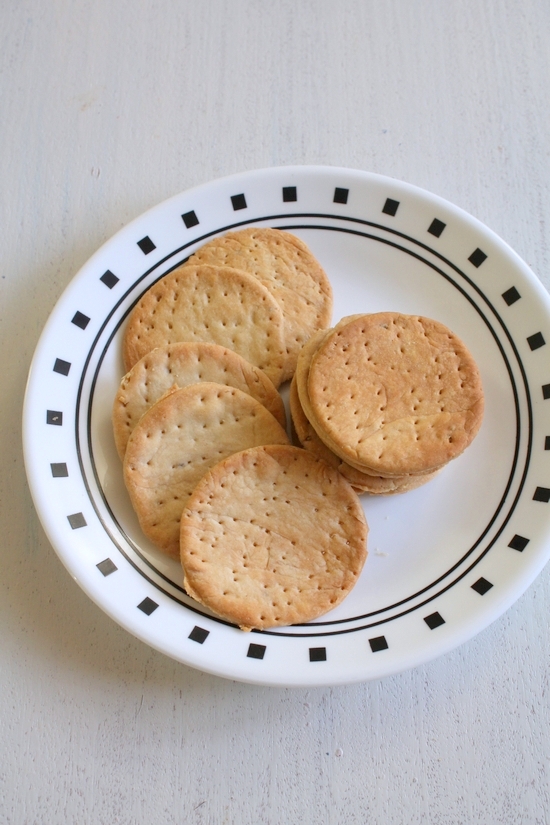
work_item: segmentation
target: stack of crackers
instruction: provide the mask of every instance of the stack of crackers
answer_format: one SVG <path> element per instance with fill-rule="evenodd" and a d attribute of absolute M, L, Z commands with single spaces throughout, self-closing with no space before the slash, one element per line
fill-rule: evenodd
<path fill-rule="evenodd" d="M 344 318 L 333 329 L 316 333 L 301 351 L 291 389 L 291 412 L 298 439 L 305 448 L 338 469 L 358 491 L 379 494 L 404 492 L 427 482 L 450 461 L 462 453 L 477 434 L 483 417 L 484 397 L 479 371 L 473 358 L 461 340 L 441 323 L 424 317 L 385 312 Z"/>
<path fill-rule="evenodd" d="M 213 612 L 247 630 L 308 621 L 335 607 L 354 585 L 366 559 L 367 524 L 355 491 L 339 472 L 306 451 L 291 445 L 286 430 L 285 409 L 277 387 L 293 376 L 301 349 L 314 334 L 327 328 L 332 314 L 332 293 L 328 278 L 305 244 L 287 232 L 254 228 L 213 239 L 182 265 L 152 286 L 134 308 L 125 331 L 123 354 L 126 371 L 112 408 L 116 448 L 123 462 L 125 483 L 144 534 L 165 554 L 182 561 L 186 591 Z"/>

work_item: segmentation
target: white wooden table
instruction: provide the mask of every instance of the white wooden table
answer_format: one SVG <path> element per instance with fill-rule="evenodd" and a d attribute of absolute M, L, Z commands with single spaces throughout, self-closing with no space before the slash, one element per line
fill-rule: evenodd
<path fill-rule="evenodd" d="M 64 287 L 92 253 L 130 219 L 174 193 L 225 174 L 281 164 L 329 164 L 379 172 L 419 185 L 461 206 L 504 237 L 549 288 L 550 4 L 544 0 L 332 0 L 141 0 L 5 1 L 0 10 L 2 124 L 0 130 L 2 269 L 0 281 L 1 389 L 0 395 L 1 505 L 0 822 L 12 825 L 148 823 L 331 823 L 529 824 L 550 822 L 549 661 L 550 569 L 546 569 L 513 608 L 468 644 L 426 666 L 378 682 L 316 690 L 259 688 L 209 676 L 174 662 L 129 635 L 103 614 L 70 579 L 41 530 L 28 492 L 22 460 L 20 421 L 26 374 L 42 327 Z"/>

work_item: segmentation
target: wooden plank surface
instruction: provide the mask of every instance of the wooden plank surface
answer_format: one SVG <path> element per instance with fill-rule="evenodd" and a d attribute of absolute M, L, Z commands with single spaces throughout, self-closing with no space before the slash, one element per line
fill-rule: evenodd
<path fill-rule="evenodd" d="M 549 822 L 549 659 L 550 571 L 546 570 L 510 611 L 469 643 L 431 664 L 378 682 L 314 690 L 268 689 L 229 682 L 180 666 L 131 637 L 93 605 L 62 568 L 39 525 L 26 484 L 21 452 L 20 421 L 26 374 L 41 330 L 61 291 L 88 257 L 121 226 L 158 202 L 183 189 L 232 172 L 283 164 L 331 164 L 379 172 L 419 185 L 463 207 L 505 238 L 549 288 L 550 6 L 545 0 L 409 0 L 202 0 L 94 0 L 7 0 L 0 8 L 2 126 L 0 132 L 2 267 L 0 282 L 1 389 L 0 398 L 0 560 L 0 823 L 78 823 L 236 823 L 240 825 L 368 823 L 530 825 Z"/>

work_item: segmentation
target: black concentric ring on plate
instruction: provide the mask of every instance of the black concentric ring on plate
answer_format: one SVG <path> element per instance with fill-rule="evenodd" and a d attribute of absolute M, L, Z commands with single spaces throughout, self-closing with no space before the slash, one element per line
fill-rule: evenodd
<path fill-rule="evenodd" d="M 415 238 L 383 225 L 353 217 L 319 213 L 288 213 L 255 217 L 248 220 L 222 226 L 175 249 L 138 277 L 111 309 L 90 347 L 80 379 L 75 415 L 76 429 L 75 433 L 81 473 L 91 502 L 105 530 L 121 554 L 155 587 L 190 610 L 224 624 L 228 623 L 205 612 L 191 600 L 187 601 L 183 588 L 158 571 L 121 527 L 102 489 L 95 465 L 91 433 L 91 420 L 95 386 L 106 354 L 124 321 L 145 290 L 138 289 L 145 280 L 148 289 L 157 281 L 186 260 L 186 251 L 215 235 L 250 225 L 273 225 L 288 231 L 303 229 L 345 233 L 387 245 L 415 258 L 443 278 L 469 302 L 493 338 L 505 365 L 514 399 L 516 422 L 516 444 L 512 466 L 499 503 L 480 535 L 448 569 L 436 579 L 406 598 L 373 612 L 331 621 L 317 621 L 304 625 L 296 625 L 292 631 L 269 630 L 262 633 L 269 635 L 327 636 L 353 632 L 383 624 L 424 607 L 469 574 L 494 545 L 507 525 L 520 498 L 529 465 L 532 445 L 532 403 L 524 366 L 511 334 L 496 308 L 475 282 L 461 269 L 433 248 Z M 91 360 L 98 345 L 102 347 L 94 370 L 87 406 L 87 446 L 97 489 L 119 535 L 106 523 L 97 505 L 83 464 L 81 439 L 78 426 L 83 390 Z M 135 293 L 135 297 L 110 332 L 104 344 L 100 343 L 111 318 L 125 301 Z M 517 384 L 511 364 L 499 337 L 499 330 L 512 350 L 521 378 L 521 387 Z M 145 566 L 172 589 L 164 587 L 135 562 L 122 546 L 121 536 Z M 518 466 L 520 438 L 524 426 L 527 434 L 527 447 L 522 465 Z M 508 493 L 518 472 L 520 480 L 512 502 L 504 513 Z M 525 424 L 521 419 L 520 391 L 524 396 L 527 408 Z M 484 546 L 484 540 L 501 514 L 502 519 L 497 530 Z M 471 263 L 478 268 L 486 257 L 480 250 Z M 152 280 L 149 276 L 160 269 L 162 274 Z M 426 257 L 426 253 L 439 261 L 439 265 Z M 320 220 L 338 222 L 331 225 L 322 224 Z M 466 288 L 466 284 L 475 294 L 477 301 Z M 412 244 L 416 249 L 408 248 L 405 243 Z M 452 271 L 452 275 L 442 267 Z"/>

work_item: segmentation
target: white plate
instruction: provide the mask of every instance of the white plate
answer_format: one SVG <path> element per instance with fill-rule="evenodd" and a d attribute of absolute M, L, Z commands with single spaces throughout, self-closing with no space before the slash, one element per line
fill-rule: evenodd
<path fill-rule="evenodd" d="M 38 344 L 29 377 L 24 414 L 24 441 L 27 472 L 36 507 L 53 547 L 78 584 L 107 613 L 136 636 L 175 659 L 208 672 L 251 683 L 297 686 L 346 683 L 381 677 L 426 662 L 472 637 L 513 603 L 540 572 L 550 553 L 550 365 L 546 342 L 550 342 L 550 299 L 525 263 L 493 232 L 452 204 L 412 186 L 377 175 L 331 167 L 288 167 L 256 171 L 223 179 L 173 197 L 131 223 L 103 246 L 77 274 L 56 305 Z M 122 373 L 121 336 L 127 314 L 145 290 L 212 236 L 250 224 L 286 228 L 306 241 L 329 274 L 335 294 L 334 321 L 347 314 L 388 310 L 425 315 L 443 321 L 467 343 L 480 367 L 486 395 L 485 421 L 473 445 L 427 486 L 400 496 L 362 498 L 370 529 L 368 559 L 357 587 L 337 609 L 311 624 L 248 634 L 210 615 L 183 593 L 179 565 L 160 556 L 141 534 L 126 494 L 110 427 L 111 404 Z"/>

